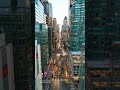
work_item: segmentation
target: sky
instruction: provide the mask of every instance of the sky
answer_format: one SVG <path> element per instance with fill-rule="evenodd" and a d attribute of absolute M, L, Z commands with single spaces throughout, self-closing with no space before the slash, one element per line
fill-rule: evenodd
<path fill-rule="evenodd" d="M 68 18 L 68 0 L 48 0 L 50 4 L 51 2 L 53 9 L 53 18 L 56 18 L 57 19 L 57 23 L 60 24 L 60 29 L 61 27 L 62 26 L 64 17 L 67 16 Z"/>

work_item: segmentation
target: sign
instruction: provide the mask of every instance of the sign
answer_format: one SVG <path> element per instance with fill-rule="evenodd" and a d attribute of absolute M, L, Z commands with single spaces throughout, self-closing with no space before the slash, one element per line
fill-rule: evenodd
<path fill-rule="evenodd" d="M 3 69 L 3 77 L 4 79 L 7 75 L 8 77 L 8 69 L 9 68 L 5 67 Z"/>
<path fill-rule="evenodd" d="M 38 53 L 36 53 L 36 59 L 38 59 Z"/>

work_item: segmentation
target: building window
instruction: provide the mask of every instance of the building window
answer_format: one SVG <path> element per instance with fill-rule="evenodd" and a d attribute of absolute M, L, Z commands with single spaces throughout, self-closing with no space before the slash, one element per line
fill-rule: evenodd
<path fill-rule="evenodd" d="M 96 16 L 98 16 L 98 13 L 96 13 Z"/>

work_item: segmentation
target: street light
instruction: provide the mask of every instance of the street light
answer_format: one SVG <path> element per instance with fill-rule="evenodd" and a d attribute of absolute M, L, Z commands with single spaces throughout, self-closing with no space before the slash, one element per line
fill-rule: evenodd
<path fill-rule="evenodd" d="M 58 58 L 60 55 L 61 54 L 57 54 Z"/>
<path fill-rule="evenodd" d="M 79 79 L 79 77 L 77 76 L 72 78 L 76 81 L 80 80 Z"/>

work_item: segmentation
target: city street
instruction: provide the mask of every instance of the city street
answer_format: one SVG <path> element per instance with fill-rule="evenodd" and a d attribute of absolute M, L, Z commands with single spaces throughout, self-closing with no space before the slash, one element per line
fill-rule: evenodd
<path fill-rule="evenodd" d="M 70 90 L 70 88 L 69 84 L 65 83 L 67 82 L 63 80 L 65 79 L 61 80 L 63 79 L 52 79 L 51 85 L 49 89 L 50 90 Z"/>
<path fill-rule="evenodd" d="M 47 80 L 50 82 L 46 84 L 46 88 L 43 90 L 79 90 L 75 88 L 74 83 L 73 84 L 70 78 L 70 69 L 69 56 L 68 58 L 67 54 L 63 48 L 58 48 L 60 49 L 57 49 L 55 53 L 54 52 L 54 56 L 53 54 L 50 61 L 49 62 L 48 67 L 48 71 Z"/>

